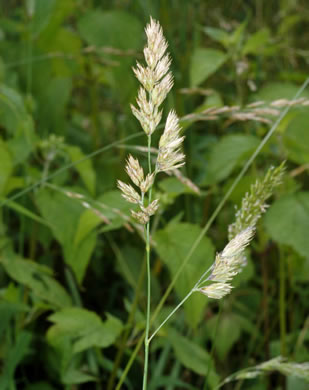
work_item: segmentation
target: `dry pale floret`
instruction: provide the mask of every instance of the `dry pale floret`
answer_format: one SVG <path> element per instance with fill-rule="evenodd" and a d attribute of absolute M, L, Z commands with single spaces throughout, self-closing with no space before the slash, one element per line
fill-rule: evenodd
<path fill-rule="evenodd" d="M 210 280 L 220 282 L 226 282 L 232 279 L 235 275 L 241 271 L 243 263 L 244 253 L 245 248 L 248 246 L 253 237 L 255 230 L 252 228 L 247 228 L 239 234 L 233 239 L 228 243 L 222 252 L 217 254 L 212 270 L 211 275 L 207 278 Z"/>
<path fill-rule="evenodd" d="M 226 283 L 214 283 L 210 285 L 205 287 L 200 288 L 198 291 L 202 293 L 210 298 L 216 299 L 220 299 L 231 292 L 232 287 L 230 284 Z"/>
<path fill-rule="evenodd" d="M 144 193 L 146 193 L 148 190 L 153 184 L 155 176 L 153 172 L 152 174 L 147 174 L 146 179 L 141 182 L 140 187 L 141 191 Z"/>
<path fill-rule="evenodd" d="M 149 215 L 148 215 L 142 211 L 136 212 L 132 210 L 131 211 L 132 217 L 136 219 L 139 223 L 143 224 L 147 224 L 149 221 Z"/>
<path fill-rule="evenodd" d="M 151 216 L 155 214 L 159 206 L 159 200 L 157 199 L 153 201 L 146 207 L 141 207 L 141 210 L 146 214 L 149 216 Z"/>
<path fill-rule="evenodd" d="M 169 71 L 171 61 L 168 54 L 165 55 L 167 47 L 167 43 L 163 35 L 162 29 L 159 23 L 151 19 L 150 23 L 146 26 L 147 44 L 144 50 L 144 54 L 147 65 L 146 67 L 138 63 L 133 70 L 137 78 L 142 85 L 139 91 L 137 100 L 138 108 L 131 106 L 133 113 L 140 123 L 143 129 L 147 135 L 151 135 L 157 127 L 161 119 L 161 113 L 159 107 L 172 87 L 173 83 L 172 75 Z"/>
<path fill-rule="evenodd" d="M 142 168 L 140 165 L 138 160 L 133 158 L 132 155 L 129 155 L 127 162 L 126 169 L 126 171 L 131 179 L 135 185 L 140 186 L 141 182 L 144 180 L 144 173 Z"/>
<path fill-rule="evenodd" d="M 179 125 L 179 120 L 174 110 L 169 113 L 166 123 L 164 131 L 160 139 L 159 144 L 159 151 L 157 161 L 157 171 L 166 171 L 177 168 L 184 165 L 184 154 L 178 149 L 182 143 L 184 139 L 180 134 L 181 129 Z"/>
<path fill-rule="evenodd" d="M 119 189 L 121 190 L 123 198 L 127 200 L 128 202 L 133 203 L 139 204 L 141 202 L 141 198 L 140 196 L 131 185 L 129 185 L 119 180 L 118 179 L 117 184 Z"/>

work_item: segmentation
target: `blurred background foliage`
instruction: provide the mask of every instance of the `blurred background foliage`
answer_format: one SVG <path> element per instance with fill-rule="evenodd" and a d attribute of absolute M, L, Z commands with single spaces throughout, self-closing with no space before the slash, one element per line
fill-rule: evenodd
<path fill-rule="evenodd" d="M 152 343 L 149 389 L 212 389 L 232 373 L 281 355 L 295 362 L 305 362 L 309 357 L 309 294 L 308 289 L 309 263 L 309 180 L 309 90 L 305 90 L 296 102 L 290 101 L 308 76 L 309 7 L 307 0 L 169 0 L 23 0 L 0 0 L 0 329 L 1 389 L 51 390 L 56 389 L 114 389 L 123 374 L 123 389 L 139 389 L 142 380 L 143 352 L 139 351 L 127 375 L 124 370 L 143 331 L 145 322 L 144 249 L 141 228 L 129 219 L 129 206 L 121 197 L 115 185 L 117 178 L 125 180 L 124 163 L 129 151 L 143 160 L 146 140 L 130 110 L 130 103 L 134 103 L 138 85 L 131 68 L 137 59 L 142 62 L 142 49 L 145 42 L 144 29 L 150 15 L 160 21 L 169 44 L 175 84 L 164 110 L 175 108 L 182 121 L 185 137 L 186 167 L 175 176 L 160 176 L 155 192 L 161 203 L 161 213 L 153 220 L 152 303 L 155 308 L 197 237 L 243 165 L 285 107 L 291 108 L 246 175 L 241 181 L 195 252 L 156 321 L 157 325 L 192 287 L 227 241 L 227 227 L 234 221 L 235 208 L 252 183 L 263 176 L 269 167 L 287 160 L 287 171 L 283 185 L 277 191 L 268 212 L 261 222 L 245 269 L 236 281 L 237 288 L 219 304 L 202 296 L 193 296 L 163 329 Z M 224 388 L 260 390 L 269 389 L 303 390 L 308 388 L 308 370 L 301 376 L 296 369 L 289 372 L 280 364 L 269 369 L 272 374 L 225 384 Z"/>

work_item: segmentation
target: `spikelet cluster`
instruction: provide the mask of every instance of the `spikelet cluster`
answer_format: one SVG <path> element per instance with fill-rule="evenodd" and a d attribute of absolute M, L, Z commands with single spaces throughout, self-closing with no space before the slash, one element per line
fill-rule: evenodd
<path fill-rule="evenodd" d="M 160 121 L 163 113 L 158 109 L 173 85 L 173 80 L 171 72 L 169 71 L 170 61 L 169 55 L 165 53 L 168 45 L 163 35 L 162 29 L 159 23 L 155 21 L 151 18 L 150 22 L 147 26 L 145 30 L 147 37 L 147 44 L 144 50 L 144 55 L 147 66 L 146 67 L 137 62 L 136 68 L 132 69 L 141 84 L 138 94 L 137 102 L 138 108 L 131 104 L 132 112 L 139 121 L 146 134 L 150 135 L 154 132 Z"/>
<path fill-rule="evenodd" d="M 278 168 L 270 167 L 262 182 L 258 180 L 250 187 L 250 192 L 246 194 L 242 201 L 241 208 L 236 213 L 236 219 L 234 223 L 229 226 L 229 242 L 221 253 L 217 254 L 209 276 L 206 280 L 212 282 L 210 285 L 198 288 L 197 290 L 211 298 L 220 299 L 231 292 L 232 286 L 229 282 L 233 279 L 233 277 L 241 271 L 246 262 L 244 254 L 245 249 L 249 244 L 253 237 L 255 232 L 255 227 L 257 222 L 261 216 L 267 209 L 266 200 L 272 195 L 274 188 L 281 183 L 285 168 L 283 162 Z"/>
<path fill-rule="evenodd" d="M 228 282 L 232 280 L 234 276 L 240 272 L 242 268 L 244 249 L 248 246 L 254 235 L 255 229 L 251 227 L 249 227 L 238 234 L 227 244 L 222 252 L 217 254 L 215 261 L 212 267 L 211 273 L 207 280 L 215 283 L 200 288 L 199 291 L 211 298 L 220 299 L 231 292 L 232 286 Z"/>
<path fill-rule="evenodd" d="M 236 211 L 235 222 L 229 226 L 229 238 L 230 240 L 243 230 L 250 226 L 255 226 L 262 214 L 266 212 L 268 206 L 265 202 L 272 194 L 275 187 L 281 184 L 283 175 L 285 170 L 284 163 L 276 168 L 272 167 L 270 168 L 262 181 L 258 180 L 250 187 L 250 191 L 246 193 L 242 201 L 240 209 Z"/>
<path fill-rule="evenodd" d="M 137 63 L 136 68 L 132 68 L 141 85 L 138 93 L 137 102 L 137 107 L 131 105 L 132 111 L 135 116 L 139 121 L 144 131 L 149 139 L 161 121 L 162 113 L 160 106 L 166 97 L 173 84 L 172 74 L 169 70 L 171 60 L 166 52 L 168 46 L 163 34 L 160 24 L 151 18 L 145 30 L 147 38 L 147 44 L 144 50 L 144 54 L 146 66 Z M 140 224 L 148 224 L 150 216 L 154 215 L 159 207 L 159 203 L 157 199 L 145 205 L 145 194 L 149 191 L 153 184 L 155 177 L 158 172 L 167 172 L 180 167 L 184 164 L 184 155 L 179 149 L 185 137 L 180 136 L 181 129 L 179 125 L 179 120 L 174 110 L 171 110 L 167 118 L 164 130 L 159 142 L 159 148 L 154 173 L 149 173 L 145 177 L 143 169 L 140 165 L 139 161 L 130 155 L 127 160 L 126 171 L 135 186 L 139 188 L 139 192 L 131 185 L 118 180 L 118 187 L 122 193 L 122 195 L 128 202 L 139 205 L 139 211 L 131 210 L 132 215 Z"/>
<path fill-rule="evenodd" d="M 138 160 L 129 155 L 126 166 L 126 171 L 133 183 L 139 188 L 139 193 L 132 185 L 124 183 L 119 179 L 117 183 L 120 190 L 124 199 L 131 203 L 139 205 L 140 210 L 138 211 L 131 210 L 132 215 L 136 220 L 142 224 L 148 223 L 150 216 L 154 215 L 158 208 L 159 204 L 157 199 L 153 201 L 146 207 L 144 205 L 144 197 L 145 195 L 152 185 L 154 180 L 154 174 L 147 174 L 145 178 L 143 169 L 140 165 Z"/>

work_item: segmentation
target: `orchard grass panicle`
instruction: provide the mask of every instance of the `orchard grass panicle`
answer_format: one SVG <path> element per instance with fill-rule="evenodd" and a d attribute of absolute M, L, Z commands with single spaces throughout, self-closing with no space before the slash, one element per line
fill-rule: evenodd
<path fill-rule="evenodd" d="M 257 181 L 243 199 L 241 207 L 236 213 L 236 220 L 229 228 L 229 241 L 222 252 L 218 253 L 212 266 L 206 271 L 183 299 L 150 336 L 150 307 L 151 299 L 150 234 L 150 219 L 157 211 L 159 207 L 159 199 L 152 200 L 152 189 L 157 173 L 162 172 L 170 173 L 185 165 L 185 156 L 180 149 L 184 140 L 176 113 L 173 109 L 168 114 L 162 135 L 159 140 L 156 160 L 154 166 L 151 157 L 151 136 L 157 128 L 162 118 L 160 107 L 173 85 L 172 75 L 169 69 L 171 61 L 169 56 L 166 52 L 168 46 L 159 23 L 151 18 L 146 28 L 147 44 L 144 50 L 146 66 L 138 63 L 133 70 L 141 85 L 137 96 L 137 107 L 131 106 L 134 115 L 140 123 L 147 137 L 148 171 L 146 175 L 139 161 L 131 155 L 128 156 L 125 169 L 132 182 L 132 185 L 118 180 L 118 186 L 124 198 L 129 202 L 136 205 L 131 211 L 132 218 L 144 226 L 144 235 L 146 247 L 147 281 L 147 303 L 145 333 L 144 341 L 145 353 L 143 383 L 143 390 L 147 389 L 148 364 L 149 356 L 149 345 L 152 339 L 169 319 L 195 291 L 213 299 L 220 299 L 230 293 L 233 287 L 231 281 L 242 269 L 245 263 L 244 251 L 254 237 L 257 222 L 267 208 L 265 201 L 271 196 L 275 187 L 281 183 L 284 170 L 284 163 L 277 168 L 270 168 L 263 181 Z"/>
<path fill-rule="evenodd" d="M 143 382 L 143 390 L 147 388 L 149 344 L 151 290 L 150 281 L 151 276 L 150 267 L 150 217 L 156 213 L 159 207 L 159 199 L 152 200 L 152 188 L 157 173 L 171 171 L 184 165 L 184 155 L 180 150 L 184 137 L 180 135 L 181 130 L 176 112 L 172 109 L 168 115 L 164 130 L 159 142 L 159 148 L 154 170 L 152 169 L 151 152 L 151 136 L 158 126 L 163 115 L 160 107 L 173 85 L 173 78 L 169 69 L 171 61 L 169 56 L 166 52 L 168 45 L 163 35 L 162 29 L 159 23 L 151 18 L 146 28 L 147 44 L 144 50 L 146 66 L 137 63 L 133 71 L 141 84 L 137 99 L 137 107 L 131 105 L 132 112 L 138 120 L 148 139 L 148 171 L 146 176 L 138 160 L 129 155 L 125 169 L 133 184 L 137 187 L 138 191 L 131 185 L 118 180 L 118 186 L 125 200 L 138 206 L 138 210 L 132 209 L 131 214 L 134 219 L 144 226 L 144 233 L 146 245 L 147 279 L 147 304 L 145 338 L 145 356 Z"/>

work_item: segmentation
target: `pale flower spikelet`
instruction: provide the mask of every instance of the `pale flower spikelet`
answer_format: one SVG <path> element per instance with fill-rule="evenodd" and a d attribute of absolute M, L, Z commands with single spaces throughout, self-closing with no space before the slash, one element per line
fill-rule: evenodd
<path fill-rule="evenodd" d="M 199 291 L 210 298 L 216 299 L 220 299 L 231 292 L 232 287 L 230 284 L 226 283 L 214 283 L 210 285 L 205 287 L 200 288 Z"/>
<path fill-rule="evenodd" d="M 224 250 L 216 255 L 215 263 L 214 263 L 211 274 L 207 279 L 210 280 L 220 282 L 226 282 L 232 279 L 235 275 L 241 271 L 243 263 L 243 256 L 245 248 L 248 246 L 253 237 L 255 232 L 254 228 L 247 228 L 240 233 L 225 246 Z"/>
<path fill-rule="evenodd" d="M 126 169 L 127 174 L 128 174 L 132 181 L 136 186 L 140 186 L 143 181 L 144 181 L 144 173 L 142 168 L 140 165 L 138 160 L 133 158 L 132 155 L 129 155 L 127 162 Z"/>
<path fill-rule="evenodd" d="M 231 292 L 232 284 L 226 283 L 232 280 L 234 276 L 242 270 L 244 249 L 248 246 L 254 235 L 256 229 L 250 227 L 240 233 L 225 246 L 224 250 L 216 255 L 215 261 L 211 269 L 211 275 L 204 281 L 211 281 L 212 283 L 206 286 L 200 287 L 196 290 L 211 298 L 216 299 L 220 299 Z"/>
<path fill-rule="evenodd" d="M 154 173 L 150 174 L 147 174 L 146 178 L 140 184 L 140 188 L 143 193 L 146 193 L 153 184 L 154 180 Z"/>
<path fill-rule="evenodd" d="M 123 198 L 127 200 L 128 202 L 133 203 L 139 204 L 141 201 L 141 196 L 136 192 L 132 186 L 125 183 L 119 180 L 118 179 L 117 184 L 118 188 L 121 190 Z"/>
<path fill-rule="evenodd" d="M 143 129 L 147 135 L 151 135 L 155 130 L 161 119 L 162 114 L 159 107 L 166 97 L 173 85 L 172 75 L 169 71 L 170 61 L 169 55 L 165 53 L 168 45 L 163 35 L 162 29 L 159 23 L 155 21 L 151 18 L 150 22 L 147 26 L 145 30 L 147 37 L 147 44 L 144 50 L 144 54 L 147 67 L 143 67 L 139 62 L 133 70 L 137 78 L 142 85 L 138 93 L 137 103 L 138 107 L 131 105 L 132 112 L 139 121 Z"/>
<path fill-rule="evenodd" d="M 159 142 L 159 149 L 156 166 L 156 169 L 158 172 L 163 171 L 167 171 L 181 167 L 185 163 L 184 160 L 185 156 L 179 149 L 184 139 L 180 134 L 181 129 L 179 125 L 179 120 L 174 110 L 171 110 L 168 115 L 165 127 L 162 135 Z"/>

